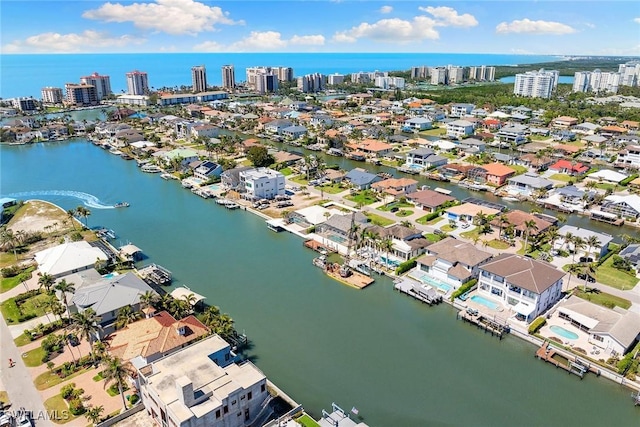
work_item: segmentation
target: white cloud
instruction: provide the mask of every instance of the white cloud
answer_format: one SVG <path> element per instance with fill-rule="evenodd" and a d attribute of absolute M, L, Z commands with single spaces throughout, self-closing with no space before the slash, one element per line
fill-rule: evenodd
<path fill-rule="evenodd" d="M 640 17 L 637 17 L 636 19 L 635 17 L 633 21 L 636 23 L 640 24 Z"/>
<path fill-rule="evenodd" d="M 302 45 L 315 46 L 325 45 L 325 37 L 321 35 L 294 35 L 289 40 L 283 39 L 280 32 L 272 31 L 258 32 L 260 31 L 253 31 L 246 37 L 228 45 L 223 45 L 214 41 L 208 41 L 195 45 L 193 50 L 204 52 L 249 52 L 272 51 L 283 50 L 289 46 L 298 46 Z"/>
<path fill-rule="evenodd" d="M 386 5 L 380 8 L 379 11 L 382 14 L 388 14 L 392 12 L 394 7 Z"/>
<path fill-rule="evenodd" d="M 155 0 L 155 2 L 147 3 L 134 3 L 127 5 L 108 2 L 96 9 L 88 10 L 81 15 L 85 18 L 109 22 L 130 22 L 139 28 L 163 32 L 174 35 L 188 34 L 193 35 L 206 31 L 214 31 L 217 25 L 227 25 L 244 24 L 244 21 L 235 21 L 229 18 L 229 13 L 216 6 L 209 6 L 193 0 Z"/>
<path fill-rule="evenodd" d="M 325 37 L 322 35 L 309 35 L 301 36 L 295 35 L 290 39 L 289 43 L 296 45 L 325 45 Z"/>
<path fill-rule="evenodd" d="M 466 13 L 460 16 L 454 8 L 444 6 L 438 7 L 430 7 L 420 7 L 417 9 L 430 14 L 437 19 L 437 26 L 472 27 L 478 25 L 478 22 L 473 15 Z"/>
<path fill-rule="evenodd" d="M 503 22 L 496 26 L 496 32 L 500 34 L 518 33 L 535 34 L 539 35 L 548 34 L 561 35 L 574 33 L 577 31 L 570 26 L 558 22 L 538 20 L 534 21 L 527 18 L 521 20 L 515 20 L 509 23 Z"/>
<path fill-rule="evenodd" d="M 586 21 L 583 25 L 590 29 L 595 29 L 596 27 L 596 25 L 592 23 L 587 22 Z"/>
<path fill-rule="evenodd" d="M 109 35 L 95 31 L 88 30 L 81 33 L 72 33 L 64 34 L 49 32 L 31 36 L 24 40 L 18 40 L 3 46 L 2 51 L 9 53 L 60 53 L 93 52 L 97 51 L 112 52 L 116 48 L 136 44 L 142 44 L 147 40 L 127 35 L 116 37 L 110 37 Z"/>
<path fill-rule="evenodd" d="M 334 41 L 342 43 L 352 43 L 356 41 L 360 38 L 367 38 L 379 41 L 396 42 L 420 41 L 426 39 L 434 40 L 439 38 L 439 33 L 435 30 L 436 22 L 432 19 L 425 16 L 417 16 L 410 21 L 397 18 L 379 20 L 373 24 L 363 23 L 346 31 L 336 32 L 333 38 Z"/>

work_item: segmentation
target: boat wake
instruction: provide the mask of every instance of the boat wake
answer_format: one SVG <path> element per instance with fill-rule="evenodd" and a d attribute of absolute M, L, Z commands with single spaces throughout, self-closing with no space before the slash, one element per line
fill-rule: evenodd
<path fill-rule="evenodd" d="M 101 202 L 96 196 L 86 193 L 77 191 L 57 190 L 43 190 L 41 191 L 31 191 L 8 194 L 7 196 L 18 199 L 28 198 L 32 198 L 40 196 L 57 196 L 72 197 L 81 200 L 85 206 L 96 209 L 114 209 L 114 205 L 108 205 Z"/>

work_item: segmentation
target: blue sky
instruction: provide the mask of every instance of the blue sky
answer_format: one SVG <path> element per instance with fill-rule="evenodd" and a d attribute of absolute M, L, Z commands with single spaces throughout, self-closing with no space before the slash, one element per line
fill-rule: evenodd
<path fill-rule="evenodd" d="M 579 2 L 551 0 L 473 1 L 388 1 L 322 0 L 246 1 L 242 0 L 206 1 L 197 0 L 105 1 L 100 0 L 68 1 L 2 0 L 0 13 L 1 53 L 91 53 L 126 52 L 408 52 L 549 54 L 554 55 L 640 55 L 640 3 L 635 1 L 603 1 L 583 0 Z"/>

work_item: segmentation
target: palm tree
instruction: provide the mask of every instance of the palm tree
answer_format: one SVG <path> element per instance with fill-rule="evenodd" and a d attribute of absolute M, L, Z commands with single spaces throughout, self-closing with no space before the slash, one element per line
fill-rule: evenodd
<path fill-rule="evenodd" d="M 585 275 L 584 282 L 584 286 L 583 290 L 586 294 L 587 290 L 587 287 L 588 279 L 595 276 L 595 269 L 593 263 L 587 263 L 581 268 L 581 272 Z"/>
<path fill-rule="evenodd" d="M 574 252 L 573 251 L 572 261 L 575 262 L 575 257 L 578 252 L 586 247 L 586 241 L 582 238 L 578 236 L 575 236 L 572 240 Z"/>
<path fill-rule="evenodd" d="M 77 206 L 76 211 L 77 215 L 85 219 L 85 228 L 88 228 L 88 224 L 87 217 L 91 215 L 91 211 L 87 208 L 83 206 Z"/>
<path fill-rule="evenodd" d="M 55 285 L 54 289 L 62 293 L 61 294 L 62 300 L 66 308 L 68 316 L 70 316 L 68 301 L 67 297 L 67 293 L 73 294 L 76 290 L 73 283 L 69 283 L 65 280 L 67 279 L 63 279 Z"/>
<path fill-rule="evenodd" d="M 380 248 L 385 251 L 386 258 L 385 267 L 389 269 L 389 252 L 392 250 L 393 246 L 393 242 L 391 238 L 388 237 L 383 239 L 380 243 Z"/>
<path fill-rule="evenodd" d="M 149 290 L 144 293 L 145 294 L 140 295 L 140 300 L 141 308 L 152 307 L 158 302 L 158 294 L 153 291 Z"/>
<path fill-rule="evenodd" d="M 564 242 L 562 246 L 563 248 L 566 247 L 566 251 L 570 251 L 570 245 L 573 241 L 574 236 L 573 235 L 571 232 L 567 232 L 563 237 Z"/>
<path fill-rule="evenodd" d="M 596 235 L 592 235 L 587 238 L 585 243 L 587 247 L 588 250 L 586 254 L 588 259 L 592 249 L 598 249 L 602 247 L 602 246 Z"/>
<path fill-rule="evenodd" d="M 190 293 L 186 295 L 181 296 L 186 303 L 188 303 L 189 307 L 192 308 L 196 304 L 198 300 L 196 296 L 192 293 Z"/>
<path fill-rule="evenodd" d="M 131 305 L 127 305 L 119 309 L 115 325 L 117 329 L 121 329 L 125 327 L 130 323 L 134 322 L 139 319 L 140 319 L 141 315 L 139 311 L 134 311 Z"/>
<path fill-rule="evenodd" d="M 75 230 L 75 222 L 76 210 L 70 209 L 71 210 L 67 210 L 66 213 L 68 217 L 72 224 L 73 229 Z"/>
<path fill-rule="evenodd" d="M 568 267 L 567 271 L 569 274 L 569 279 L 567 283 L 567 290 L 569 290 L 570 282 L 572 274 L 577 274 L 582 271 L 582 269 L 580 265 L 576 264 L 572 264 Z"/>
<path fill-rule="evenodd" d="M 527 250 L 528 240 L 532 232 L 538 230 L 537 223 L 533 220 L 529 220 L 524 222 L 525 230 L 525 237 L 524 248 L 526 254 Z"/>
<path fill-rule="evenodd" d="M 103 341 L 96 341 L 95 343 L 94 341 L 92 348 L 92 353 L 95 361 L 96 360 L 103 360 L 106 355 L 107 347 Z"/>
<path fill-rule="evenodd" d="M 233 326 L 234 322 L 232 318 L 227 314 L 220 314 L 211 326 L 212 331 L 224 339 L 227 339 L 234 334 L 234 328 Z"/>
<path fill-rule="evenodd" d="M 92 308 L 85 309 L 86 310 L 72 314 L 71 319 L 72 320 L 71 329 L 75 331 L 91 345 L 93 344 L 94 338 L 100 330 L 100 326 L 97 324 L 100 322 L 100 318 Z"/>
<path fill-rule="evenodd" d="M 101 419 L 101 416 L 104 411 L 104 409 L 103 405 L 99 405 L 101 406 L 93 407 L 93 406 L 89 408 L 85 414 L 85 416 L 93 425 L 97 425 Z"/>
<path fill-rule="evenodd" d="M 46 273 L 43 273 L 38 280 L 38 284 L 40 285 L 40 288 L 42 288 L 48 293 L 52 292 L 51 291 L 52 286 L 55 282 L 55 278 L 50 275 Z"/>
<path fill-rule="evenodd" d="M 502 235 L 503 228 L 509 224 L 510 224 L 510 222 L 507 216 L 503 213 L 499 215 L 498 220 L 499 230 L 499 234 L 498 239 L 501 239 Z"/>
<path fill-rule="evenodd" d="M 129 373 L 122 363 L 121 359 L 117 357 L 110 358 L 109 357 L 103 360 L 103 364 L 105 368 L 103 371 L 103 375 L 105 382 L 105 387 L 110 383 L 114 382 L 117 384 L 119 393 L 121 396 L 123 404 L 123 409 L 126 409 L 126 402 L 123 391 L 125 380 Z"/>

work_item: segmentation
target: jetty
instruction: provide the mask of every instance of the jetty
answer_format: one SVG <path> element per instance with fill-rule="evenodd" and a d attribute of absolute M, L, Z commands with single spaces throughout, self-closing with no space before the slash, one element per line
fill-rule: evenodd
<path fill-rule="evenodd" d="M 161 286 L 167 286 L 171 284 L 172 280 L 172 273 L 165 268 L 156 264 L 151 264 L 148 266 L 144 267 L 137 272 L 143 280 L 150 284 Z"/>
<path fill-rule="evenodd" d="M 363 289 L 373 283 L 375 279 L 345 266 L 343 266 L 337 263 L 328 263 L 325 255 L 320 255 L 322 256 L 313 259 L 312 263 L 321 269 L 330 277 L 344 284 L 357 289 Z"/>
<path fill-rule="evenodd" d="M 439 304 L 443 299 L 441 294 L 437 292 L 437 290 L 430 286 L 422 284 L 406 278 L 398 280 L 394 285 L 394 289 L 400 292 L 410 296 L 417 300 L 432 306 L 431 305 Z"/>
<path fill-rule="evenodd" d="M 335 249 L 331 248 L 328 247 L 317 241 L 311 239 L 303 241 L 303 246 L 310 249 L 311 249 L 317 252 L 325 255 L 329 253 L 335 252 Z"/>
<path fill-rule="evenodd" d="M 578 376 L 582 379 L 587 372 L 592 372 L 599 376 L 600 374 L 600 369 L 591 363 L 576 356 L 571 355 L 566 352 L 561 352 L 561 350 L 553 346 L 549 341 L 545 341 L 539 349 L 535 352 L 535 357 L 566 371 L 570 374 L 574 374 Z"/>
<path fill-rule="evenodd" d="M 509 333 L 510 328 L 506 322 L 496 317 L 492 318 L 486 316 L 475 309 L 471 308 L 467 308 L 466 310 L 457 312 L 456 318 L 468 323 L 472 324 L 483 330 L 485 332 L 497 337 L 501 340 L 505 334 Z"/>

